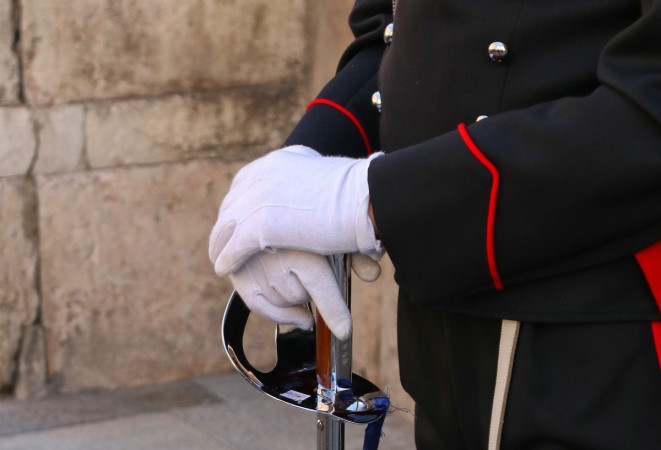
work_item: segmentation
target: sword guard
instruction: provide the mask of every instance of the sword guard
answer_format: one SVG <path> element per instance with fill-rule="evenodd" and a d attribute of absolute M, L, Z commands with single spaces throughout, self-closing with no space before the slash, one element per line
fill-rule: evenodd
<path fill-rule="evenodd" d="M 305 330 L 291 326 L 277 325 L 275 334 L 276 354 L 276 365 L 270 372 L 262 372 L 253 367 L 248 360 L 243 348 L 243 338 L 250 311 L 235 290 L 230 297 L 223 319 L 222 329 L 223 345 L 230 360 L 238 372 L 254 387 L 270 397 L 295 407 L 332 416 L 344 422 L 359 424 L 366 424 L 380 419 L 387 411 L 389 404 L 388 398 L 375 384 L 352 372 L 350 380 L 339 380 L 337 390 L 329 393 L 318 387 L 316 356 L 316 329 Z"/>

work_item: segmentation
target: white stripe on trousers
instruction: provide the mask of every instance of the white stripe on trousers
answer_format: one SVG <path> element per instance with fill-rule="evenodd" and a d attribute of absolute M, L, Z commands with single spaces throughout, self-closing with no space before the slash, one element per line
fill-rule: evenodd
<path fill-rule="evenodd" d="M 518 337 L 520 322 L 509 320 L 502 320 L 495 388 L 493 401 L 489 434 L 488 450 L 499 450 L 500 444 L 505 414 L 505 410 L 515 354 Z"/>

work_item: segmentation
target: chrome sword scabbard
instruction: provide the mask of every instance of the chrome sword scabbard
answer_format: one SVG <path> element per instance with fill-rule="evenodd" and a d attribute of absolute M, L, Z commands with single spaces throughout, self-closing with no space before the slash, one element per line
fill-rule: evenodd
<path fill-rule="evenodd" d="M 235 368 L 256 389 L 277 400 L 298 408 L 317 412 L 317 449 L 322 450 L 340 450 L 344 448 L 343 422 L 366 424 L 380 419 L 386 412 L 383 400 L 386 396 L 377 386 L 364 378 L 351 372 L 351 358 L 352 338 L 341 341 L 332 336 L 323 320 L 317 315 L 317 321 L 313 329 L 305 330 L 290 326 L 276 325 L 276 364 L 270 372 L 262 372 L 251 365 L 243 349 L 244 332 L 250 313 L 238 293 L 232 292 L 224 315 L 222 328 L 223 344 L 227 354 Z M 350 257 L 339 255 L 329 258 L 346 302 L 350 307 Z"/>

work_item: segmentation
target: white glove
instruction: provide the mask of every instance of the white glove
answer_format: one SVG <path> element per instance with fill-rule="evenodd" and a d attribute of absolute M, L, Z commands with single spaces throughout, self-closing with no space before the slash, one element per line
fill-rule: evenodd
<path fill-rule="evenodd" d="M 372 258 L 360 253 L 353 253 L 351 256 L 351 266 L 355 274 L 362 280 L 368 282 L 372 282 L 378 279 L 381 273 L 381 267 L 378 262 L 373 259 Z"/>
<path fill-rule="evenodd" d="M 332 332 L 341 339 L 348 337 L 351 329 L 351 315 L 344 301 L 332 269 L 326 257 L 314 254 L 291 250 L 275 250 L 268 252 L 261 252 L 254 255 L 238 270 L 230 275 L 234 287 L 251 310 L 260 315 L 281 324 L 295 325 L 301 328 L 310 328 L 314 322 L 310 310 L 303 305 L 314 300 L 317 308 Z"/>
<path fill-rule="evenodd" d="M 218 275 L 227 275 L 238 270 L 254 254 L 269 249 L 291 249 L 326 255 L 360 252 L 376 260 L 383 255 L 382 245 L 376 237 L 368 214 L 369 194 L 367 172 L 371 159 L 382 154 L 377 153 L 364 160 L 341 157 L 323 157 L 312 149 L 302 146 L 291 146 L 273 152 L 247 165 L 236 175 L 229 192 L 222 202 L 217 221 L 210 236 L 209 255 Z"/>
<path fill-rule="evenodd" d="M 340 339 L 346 339 L 349 335 L 352 324 L 350 312 L 347 307 L 328 259 L 324 256 L 293 250 L 275 250 L 268 252 L 260 252 L 253 256 L 237 271 L 229 275 L 231 281 L 249 309 L 260 315 L 277 323 L 294 325 L 306 329 L 312 327 L 313 319 L 309 309 L 303 305 L 312 300 L 332 333 Z M 352 266 L 357 275 L 365 281 L 373 281 L 380 275 L 380 267 L 377 262 L 364 255 L 356 254 L 352 259 Z"/>

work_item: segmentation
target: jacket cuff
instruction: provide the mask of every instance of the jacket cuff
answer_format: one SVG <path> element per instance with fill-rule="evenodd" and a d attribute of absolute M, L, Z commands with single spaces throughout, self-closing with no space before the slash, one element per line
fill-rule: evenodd
<path fill-rule="evenodd" d="M 325 155 L 339 155 L 357 158 L 365 157 L 371 151 L 379 151 L 379 115 L 371 101 L 372 95 L 377 89 L 377 72 L 383 51 L 383 45 L 368 48 L 353 57 L 321 91 L 316 99 L 310 103 L 305 114 L 286 140 L 284 145 L 303 145 L 313 148 Z"/>
<path fill-rule="evenodd" d="M 352 111 L 340 104 L 332 100 L 323 98 L 317 98 L 310 103 L 304 116 L 286 140 L 284 145 L 304 145 L 312 148 L 324 155 L 340 155 L 354 157 L 363 157 L 373 153 L 374 137 L 369 135 L 367 125 Z"/>
<path fill-rule="evenodd" d="M 503 289 L 503 285 L 498 272 L 496 256 L 498 248 L 496 236 L 497 227 L 498 171 L 475 146 L 463 125 L 457 130 L 421 144 L 403 149 L 373 160 L 368 173 L 371 201 L 380 236 L 395 266 L 397 282 L 408 291 L 417 303 L 429 303 L 466 294 Z"/>

